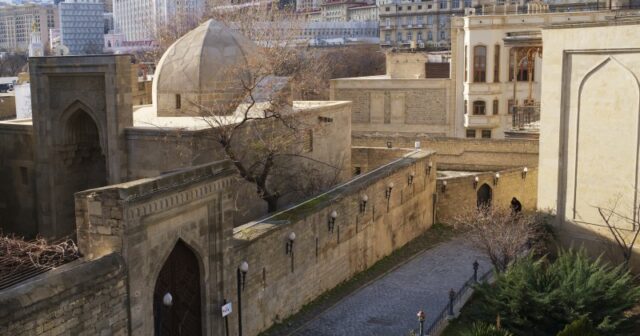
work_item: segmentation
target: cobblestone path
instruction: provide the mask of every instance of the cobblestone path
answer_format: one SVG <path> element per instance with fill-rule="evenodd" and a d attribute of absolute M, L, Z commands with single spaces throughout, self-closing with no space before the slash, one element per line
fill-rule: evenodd
<path fill-rule="evenodd" d="M 410 329 L 418 329 L 416 313 L 423 309 L 427 315 L 425 330 L 432 322 L 448 302 L 448 292 L 452 287 L 456 290 L 462 286 L 467 279 L 473 275 L 472 263 L 476 260 L 480 262 L 479 275 L 490 269 L 490 263 L 462 237 L 460 237 L 423 252 L 412 260 L 339 302 L 333 307 L 324 312 L 297 331 L 294 336 L 406 336 Z"/>

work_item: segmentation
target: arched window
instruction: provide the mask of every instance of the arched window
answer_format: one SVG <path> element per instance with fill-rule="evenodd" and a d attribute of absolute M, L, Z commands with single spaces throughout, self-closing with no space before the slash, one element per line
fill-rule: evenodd
<path fill-rule="evenodd" d="M 474 46 L 473 73 L 474 73 L 473 80 L 475 82 L 486 82 L 486 46 Z"/>
<path fill-rule="evenodd" d="M 474 101 L 473 104 L 473 115 L 485 115 L 486 113 L 486 103 L 483 101 Z"/>

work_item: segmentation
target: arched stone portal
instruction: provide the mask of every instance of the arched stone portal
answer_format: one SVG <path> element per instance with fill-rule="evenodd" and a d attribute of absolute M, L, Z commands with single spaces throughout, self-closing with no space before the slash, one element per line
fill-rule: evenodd
<path fill-rule="evenodd" d="M 490 207 L 492 202 L 492 188 L 488 185 L 485 182 L 477 191 L 477 206 L 478 208 L 483 207 Z"/>
<path fill-rule="evenodd" d="M 170 336 L 177 335 L 202 335 L 201 298 L 199 263 L 196 255 L 185 243 L 179 240 L 165 262 L 157 278 L 154 291 L 154 335 Z M 168 292 L 171 296 L 171 304 L 167 305 L 162 301 Z"/>
<path fill-rule="evenodd" d="M 105 186 L 107 182 L 106 160 L 101 144 L 100 132 L 96 123 L 85 107 L 72 106 L 68 118 L 64 122 L 59 145 L 57 149 L 58 153 L 59 180 L 58 189 L 60 194 L 56 201 L 58 205 L 55 210 L 59 213 L 58 218 L 64 225 L 65 230 L 62 234 L 73 234 L 75 225 L 75 203 L 74 194 L 80 191 Z"/>

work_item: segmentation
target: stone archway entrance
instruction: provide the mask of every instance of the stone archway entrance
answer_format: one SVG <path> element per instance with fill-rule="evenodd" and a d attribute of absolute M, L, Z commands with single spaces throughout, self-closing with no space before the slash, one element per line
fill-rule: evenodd
<path fill-rule="evenodd" d="M 202 335 L 200 274 L 197 256 L 185 243 L 179 240 L 165 262 L 157 278 L 154 293 L 154 335 L 159 336 L 190 335 Z M 167 293 L 171 296 L 170 304 L 164 300 Z"/>
<path fill-rule="evenodd" d="M 491 207 L 492 197 L 492 189 L 489 185 L 485 184 L 483 184 L 477 191 L 477 206 L 478 208 L 485 207 Z"/>

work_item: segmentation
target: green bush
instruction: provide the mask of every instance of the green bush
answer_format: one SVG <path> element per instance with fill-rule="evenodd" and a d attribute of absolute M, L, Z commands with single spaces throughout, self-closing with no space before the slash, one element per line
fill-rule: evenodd
<path fill-rule="evenodd" d="M 634 306 L 640 298 L 640 287 L 634 284 L 632 276 L 622 266 L 612 267 L 598 259 L 593 260 L 588 257 L 585 250 L 560 251 L 557 261 L 551 262 L 544 258 L 536 259 L 531 256 L 524 257 L 513 264 L 506 272 L 497 275 L 496 281 L 493 285 L 485 284 L 478 286 L 477 294 L 482 307 L 473 318 L 489 322 L 499 314 L 504 327 L 519 335 L 555 335 L 567 325 L 584 316 L 588 316 L 599 333 L 610 335 L 622 335 L 627 332 L 629 321 L 624 312 Z"/>
<path fill-rule="evenodd" d="M 513 334 L 508 331 L 504 329 L 499 329 L 494 325 L 481 322 L 477 322 L 473 324 L 471 328 L 461 333 L 461 336 L 513 336 Z"/>
<path fill-rule="evenodd" d="M 585 316 L 582 317 L 574 321 L 566 326 L 562 331 L 557 334 L 557 336 L 598 336 L 599 334 L 591 321 Z"/>

